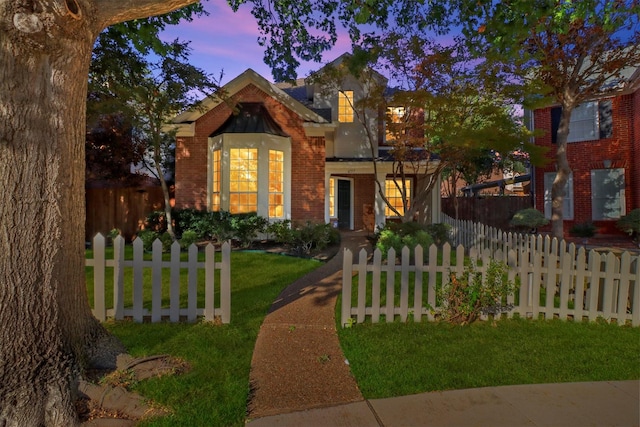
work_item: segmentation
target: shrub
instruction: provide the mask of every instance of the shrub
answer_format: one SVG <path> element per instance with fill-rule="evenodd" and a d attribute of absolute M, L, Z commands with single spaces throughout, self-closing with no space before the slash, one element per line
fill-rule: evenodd
<path fill-rule="evenodd" d="M 291 220 L 283 220 L 279 221 L 275 221 L 267 226 L 266 232 L 272 240 L 285 245 L 292 245 L 294 241 L 294 231 L 292 228 Z"/>
<path fill-rule="evenodd" d="M 516 212 L 510 222 L 511 226 L 519 229 L 528 230 L 533 230 L 541 226 L 547 225 L 550 221 L 544 217 L 543 213 L 533 208 L 528 208 Z"/>
<path fill-rule="evenodd" d="M 414 262 L 414 250 L 417 245 L 421 245 L 423 249 L 423 261 L 428 260 L 428 249 L 433 243 L 433 239 L 429 233 L 425 231 L 424 226 L 415 222 L 409 222 L 401 224 L 392 224 L 387 228 L 381 230 L 378 236 L 376 247 L 381 250 L 383 257 L 386 257 L 390 248 L 395 248 L 397 258 L 401 256 L 402 249 L 405 245 L 411 250 L 411 261 Z"/>
<path fill-rule="evenodd" d="M 239 241 L 242 247 L 249 247 L 258 234 L 265 232 L 268 225 L 268 220 L 259 216 L 255 213 L 250 213 L 248 214 L 239 214 L 231 216 L 231 226 L 233 233 L 233 237 Z"/>
<path fill-rule="evenodd" d="M 437 223 L 435 224 L 429 224 L 425 226 L 425 231 L 430 234 L 435 244 L 441 247 L 446 243 L 450 241 L 450 232 L 451 226 L 447 224 L 441 223 Z"/>
<path fill-rule="evenodd" d="M 169 252 L 173 243 L 173 239 L 169 233 L 167 232 L 163 232 L 159 237 L 160 241 L 162 242 L 163 252 Z"/>
<path fill-rule="evenodd" d="M 145 251 L 151 251 L 152 249 L 153 242 L 159 237 L 158 233 L 150 229 L 145 229 L 137 232 L 137 238 L 141 239 L 143 243 L 143 247 Z"/>
<path fill-rule="evenodd" d="M 597 230 L 594 224 L 587 222 L 584 223 L 576 224 L 572 226 L 569 232 L 573 236 L 586 238 L 594 236 Z"/>
<path fill-rule="evenodd" d="M 187 231 L 183 232 L 180 241 L 180 245 L 182 249 L 188 249 L 191 245 L 195 243 L 199 240 L 196 232 L 191 230 L 185 230 Z"/>
<path fill-rule="evenodd" d="M 159 232 L 164 232 L 166 229 L 165 211 L 154 211 L 147 214 L 145 221 L 145 228 L 152 231 Z"/>
<path fill-rule="evenodd" d="M 508 279 L 508 269 L 507 264 L 491 259 L 487 268 L 486 276 L 483 281 L 483 273 L 473 266 L 467 266 L 464 272 L 459 276 L 452 272 L 449 283 L 441 287 L 437 294 L 442 306 L 441 319 L 448 322 L 462 325 L 471 323 L 479 318 L 481 314 L 494 315 L 509 311 L 513 308 L 513 304 L 506 304 L 506 298 L 514 294 L 516 287 L 514 283 Z"/>
<path fill-rule="evenodd" d="M 636 236 L 640 235 L 640 208 L 636 208 L 624 216 L 619 219 L 616 224 L 619 229 L 631 235 L 635 234 Z"/>

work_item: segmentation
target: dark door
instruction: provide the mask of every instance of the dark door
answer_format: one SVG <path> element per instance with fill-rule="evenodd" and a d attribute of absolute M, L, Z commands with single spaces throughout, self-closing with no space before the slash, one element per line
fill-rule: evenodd
<path fill-rule="evenodd" d="M 337 206 L 338 220 L 338 227 L 341 229 L 350 229 L 351 209 L 350 203 L 351 197 L 350 190 L 351 192 L 351 185 L 350 181 L 346 180 L 337 180 L 338 188 Z"/>

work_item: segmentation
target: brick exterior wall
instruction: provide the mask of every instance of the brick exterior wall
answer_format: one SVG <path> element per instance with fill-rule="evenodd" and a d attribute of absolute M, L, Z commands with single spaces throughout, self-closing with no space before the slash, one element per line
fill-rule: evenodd
<path fill-rule="evenodd" d="M 566 234 L 574 224 L 593 222 L 600 234 L 619 234 L 614 220 L 600 221 L 592 221 L 591 196 L 591 169 L 603 169 L 603 161 L 607 159 L 612 160 L 611 168 L 625 168 L 625 191 L 626 213 L 640 206 L 640 154 L 638 138 L 640 126 L 639 120 L 640 92 L 636 90 L 635 94 L 619 96 L 612 99 L 613 134 L 611 138 L 571 143 L 567 143 L 567 155 L 569 164 L 573 172 L 574 220 L 565 220 L 564 229 Z M 535 144 L 550 147 L 548 154 L 549 162 L 545 167 L 535 167 L 535 205 L 539 211 L 544 211 L 544 172 L 555 172 L 555 160 L 556 148 L 551 139 L 551 108 L 534 110 L 534 120 L 535 128 L 545 131 L 544 135 L 537 138 Z M 540 231 L 550 231 L 549 225 Z"/>
<path fill-rule="evenodd" d="M 324 178 L 325 142 L 323 137 L 307 137 L 302 125 L 303 121 L 299 116 L 255 86 L 250 84 L 234 95 L 234 101 L 251 102 L 263 102 L 270 115 L 291 138 L 291 154 L 292 158 L 291 185 L 292 190 L 291 211 L 293 221 L 303 221 L 324 222 L 324 205 L 325 185 Z M 176 169 L 175 173 L 176 185 L 176 208 L 186 208 L 207 209 L 207 186 L 208 136 L 221 126 L 233 112 L 227 103 L 222 103 L 206 113 L 195 122 L 195 137 L 178 137 L 176 147 Z"/>

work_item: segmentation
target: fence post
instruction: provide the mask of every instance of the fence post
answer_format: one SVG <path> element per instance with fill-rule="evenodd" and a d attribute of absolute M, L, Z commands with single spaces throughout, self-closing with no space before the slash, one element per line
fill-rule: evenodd
<path fill-rule="evenodd" d="M 170 322 L 178 322 L 180 315 L 180 246 L 178 242 L 174 242 L 171 246 L 170 275 Z"/>
<path fill-rule="evenodd" d="M 160 322 L 162 318 L 162 255 L 163 247 L 162 242 L 157 238 L 152 244 L 152 305 L 151 322 Z"/>
<path fill-rule="evenodd" d="M 191 244 L 188 249 L 188 285 L 187 308 L 187 320 L 191 322 L 195 321 L 197 317 L 197 282 L 198 270 L 197 266 L 198 250 L 196 244 Z"/>
<path fill-rule="evenodd" d="M 343 268 L 342 291 L 341 323 L 342 327 L 347 325 L 351 317 L 351 302 L 352 296 L 351 287 L 352 277 L 353 255 L 350 249 L 345 249 L 343 255 Z"/>
<path fill-rule="evenodd" d="M 106 321 L 105 294 L 105 238 L 99 233 L 95 235 L 93 242 L 93 256 L 94 298 L 94 316 L 100 321 Z"/>
<path fill-rule="evenodd" d="M 136 239 L 133 243 L 133 320 L 136 322 L 143 322 L 143 259 L 144 255 L 143 251 L 144 249 L 142 239 Z"/>
<path fill-rule="evenodd" d="M 204 317 L 206 321 L 214 321 L 215 317 L 215 248 L 210 242 L 205 249 L 205 300 Z"/>
<path fill-rule="evenodd" d="M 221 321 L 226 324 L 230 323 L 231 311 L 231 293 L 230 286 L 231 288 L 230 270 L 231 246 L 229 242 L 225 242 L 222 246 L 222 263 L 220 275 L 220 282 L 221 290 L 220 288 L 221 308 Z"/>

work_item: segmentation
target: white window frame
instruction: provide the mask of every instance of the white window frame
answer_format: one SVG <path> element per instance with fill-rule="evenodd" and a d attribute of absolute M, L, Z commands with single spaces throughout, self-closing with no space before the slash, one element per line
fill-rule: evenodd
<path fill-rule="evenodd" d="M 338 106 L 337 110 L 338 114 L 338 122 L 345 123 L 353 123 L 355 114 L 354 109 L 354 91 L 350 90 L 338 91 Z"/>
<path fill-rule="evenodd" d="M 290 137 L 284 137 L 268 134 L 256 134 L 228 133 L 209 138 L 207 206 L 213 207 L 213 157 L 214 151 L 221 150 L 220 199 L 219 209 L 223 211 L 230 211 L 230 187 L 229 183 L 230 163 L 230 150 L 238 148 L 258 148 L 258 202 L 257 215 L 273 220 L 291 219 L 291 141 Z M 284 155 L 284 211 L 282 217 L 269 217 L 269 154 L 270 150 L 282 151 Z"/>
<path fill-rule="evenodd" d="M 623 216 L 626 211 L 625 196 L 625 168 L 611 168 L 609 169 L 595 169 L 591 170 L 591 193 L 592 215 L 592 220 L 596 221 L 605 220 L 616 220 Z M 602 190 L 601 183 L 616 185 L 613 181 L 620 178 L 619 187 L 608 194 Z M 609 204 L 609 209 L 605 210 L 604 204 Z"/>
<path fill-rule="evenodd" d="M 599 118 L 598 101 L 592 101 L 580 104 L 572 111 L 570 123 L 570 129 L 567 141 L 568 143 L 585 141 L 598 140 L 599 138 Z"/>
<path fill-rule="evenodd" d="M 400 179 L 397 180 L 393 178 L 385 178 L 385 196 L 390 202 L 389 188 L 390 188 L 397 192 L 398 196 L 394 195 L 392 199 L 402 199 L 401 190 L 402 192 L 402 183 Z M 389 207 L 386 203 L 385 206 L 385 218 L 399 218 L 405 214 L 404 206 L 396 207 L 399 212 L 401 216 L 396 215 Z M 408 193 L 408 208 L 410 208 L 411 204 L 413 189 L 413 181 L 410 177 L 405 179 L 406 186 L 406 190 Z M 399 189 L 396 186 L 395 181 L 398 181 Z"/>
<path fill-rule="evenodd" d="M 574 206 L 573 183 L 573 174 L 570 174 L 565 187 L 565 195 L 563 201 L 563 220 L 574 220 Z M 546 172 L 544 175 L 544 214 L 547 219 L 551 219 L 552 203 L 551 195 L 552 185 L 557 173 L 555 172 Z"/>

